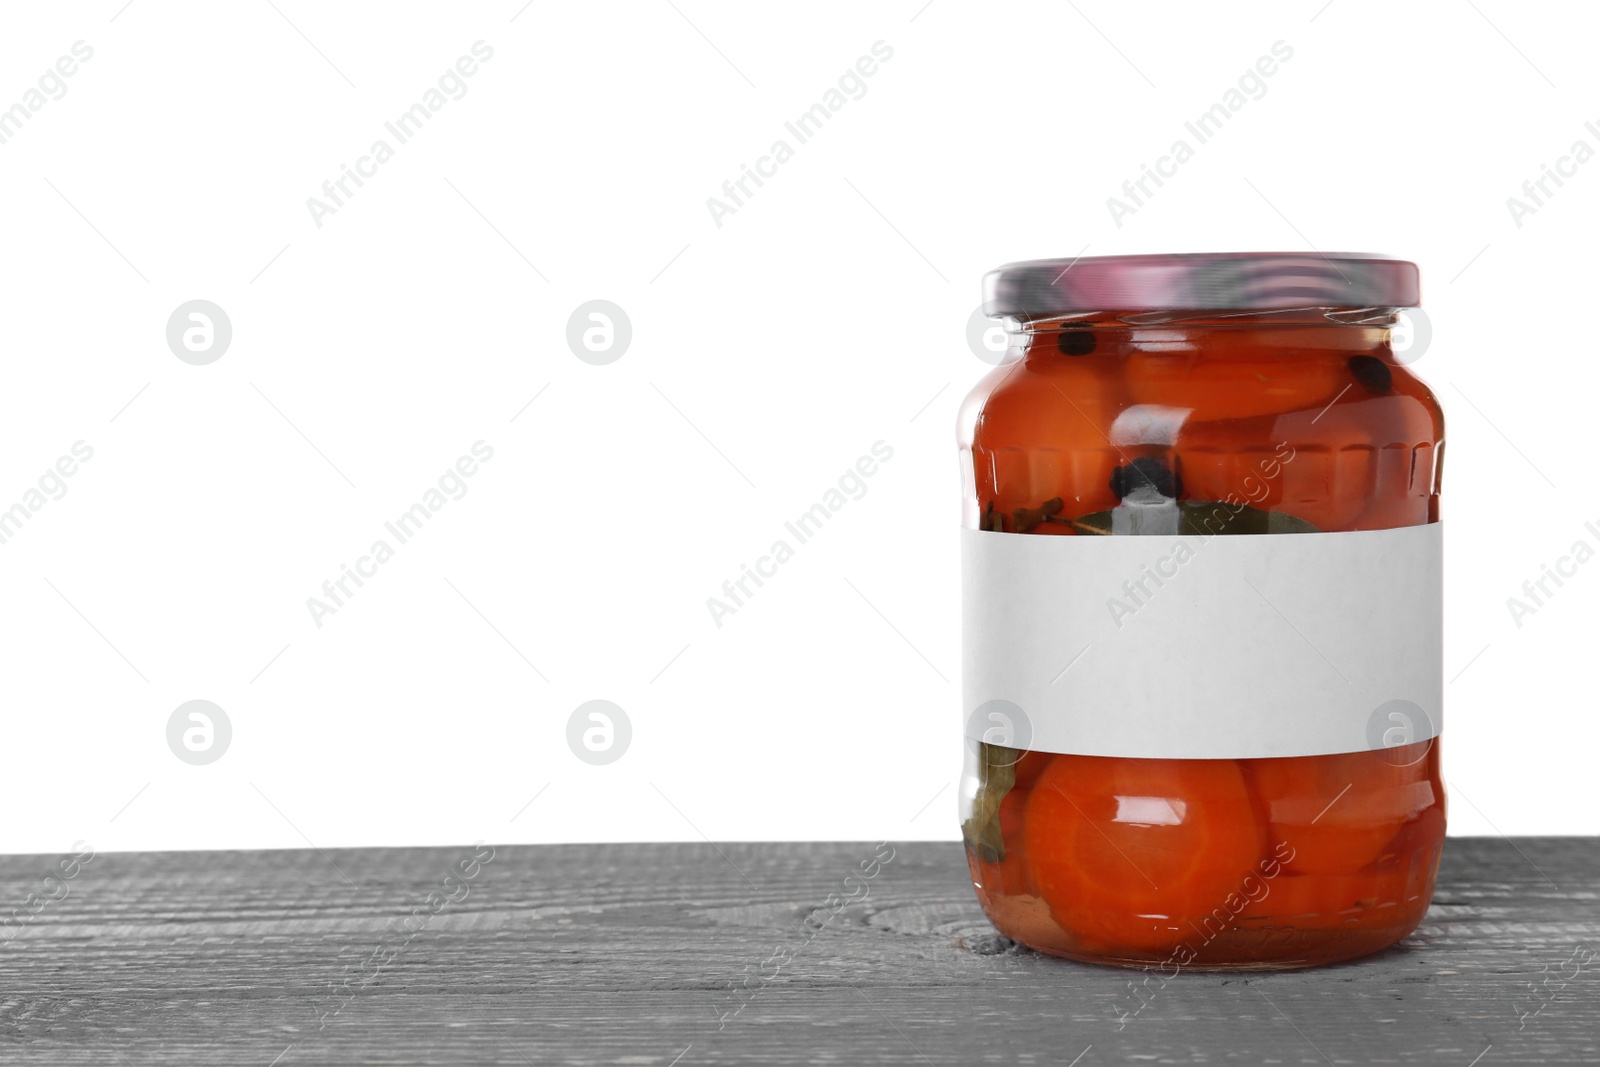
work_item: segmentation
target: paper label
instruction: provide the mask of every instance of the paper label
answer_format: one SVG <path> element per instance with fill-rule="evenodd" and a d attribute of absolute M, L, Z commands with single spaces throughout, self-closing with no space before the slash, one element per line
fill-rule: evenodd
<path fill-rule="evenodd" d="M 1376 531 L 1218 536 L 1046 536 L 963 529 L 963 695 L 967 737 L 1020 748 L 1066 753 L 1147 758 L 1248 758 L 1326 754 L 1390 747 L 1438 736 L 1442 712 L 1441 526 L 1436 524 Z"/>

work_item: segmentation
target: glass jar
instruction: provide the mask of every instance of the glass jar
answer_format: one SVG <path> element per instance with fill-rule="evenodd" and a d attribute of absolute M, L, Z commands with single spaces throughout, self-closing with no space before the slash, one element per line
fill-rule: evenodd
<path fill-rule="evenodd" d="M 1402 939 L 1420 923 L 1431 897 L 1446 825 L 1438 741 L 1442 697 L 1439 519 L 1443 418 L 1433 393 L 1394 356 L 1390 330 L 1419 299 L 1415 265 L 1374 256 L 1254 253 L 1109 257 L 1010 264 L 985 277 L 985 314 L 1016 323 L 1007 357 L 972 390 L 961 409 L 965 760 L 960 812 L 972 880 L 983 908 L 1001 934 L 1039 951 L 1089 962 L 1177 969 L 1267 969 L 1315 965 L 1369 954 Z"/>

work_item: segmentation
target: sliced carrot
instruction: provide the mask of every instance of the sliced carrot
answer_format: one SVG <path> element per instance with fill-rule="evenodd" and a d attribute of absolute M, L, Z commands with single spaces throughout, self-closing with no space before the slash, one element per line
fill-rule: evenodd
<path fill-rule="evenodd" d="M 1030 750 L 1025 752 L 1014 766 L 1015 783 L 1014 792 L 1021 791 L 1024 795 L 1033 788 L 1048 766 L 1057 757 L 1054 753 Z M 1013 839 L 1008 832 L 1007 840 Z"/>
<path fill-rule="evenodd" d="M 1295 411 L 1327 404 L 1351 380 L 1344 358 L 1335 353 L 1322 353 L 1296 358 L 1268 355 L 1253 360 L 1191 351 L 1187 352 L 1135 352 L 1124 361 L 1124 375 L 1133 403 L 1190 409 L 1195 421 L 1244 418 Z"/>
<path fill-rule="evenodd" d="M 1249 929 L 1258 919 L 1268 921 L 1274 926 L 1291 926 L 1297 929 L 1328 928 L 1358 920 L 1369 909 L 1398 899 L 1402 880 L 1373 872 L 1337 874 L 1294 874 L 1286 870 L 1274 878 L 1265 880 L 1239 918 L 1240 925 Z"/>
<path fill-rule="evenodd" d="M 1085 944 L 1113 954 L 1150 954 L 1188 938 L 1235 893 L 1263 856 L 1263 836 L 1237 763 L 1226 760 L 1128 759 L 1057 754 L 1035 784 L 1026 814 L 1024 841 L 1033 884 L 1065 931 Z"/>
<path fill-rule="evenodd" d="M 1059 357 L 1019 363 L 991 388 L 973 432 L 973 456 L 976 494 L 981 508 L 993 501 L 1009 530 L 1013 509 L 1035 507 L 1055 497 L 1063 497 L 1066 516 L 1113 507 L 1118 501 L 1109 488 L 1112 470 L 1122 459 L 1106 437 L 1125 402 L 1118 383 L 1119 363 L 1110 357 L 1095 355 L 1081 358 Z M 1032 531 L 1042 533 L 1068 532 L 1045 522 Z"/>
<path fill-rule="evenodd" d="M 1418 882 L 1418 871 L 1425 875 L 1430 893 L 1432 875 L 1429 870 L 1436 869 L 1446 830 L 1446 811 L 1441 794 L 1438 802 L 1420 812 L 1415 819 L 1406 822 L 1381 851 L 1377 862 L 1380 868 L 1397 867 L 1406 870 L 1409 886 Z"/>
<path fill-rule="evenodd" d="M 1403 748 L 1312 756 L 1241 760 L 1246 781 L 1266 811 L 1271 844 L 1287 843 L 1294 856 L 1286 865 L 1293 874 L 1350 874 L 1375 862 L 1405 824 L 1435 803 L 1426 743 Z"/>

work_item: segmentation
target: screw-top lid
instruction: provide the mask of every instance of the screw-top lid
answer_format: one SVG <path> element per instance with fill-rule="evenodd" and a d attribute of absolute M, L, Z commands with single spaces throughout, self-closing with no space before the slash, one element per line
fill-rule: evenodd
<path fill-rule="evenodd" d="M 1402 308 L 1420 306 L 1419 274 L 1415 263 L 1370 254 L 1260 252 L 1133 255 L 1026 261 L 1008 264 L 984 276 L 984 313 L 990 316 L 1029 319 L 1099 312 L 1139 312 L 1173 310 L 1219 310 L 1242 311 L 1324 308 Z"/>

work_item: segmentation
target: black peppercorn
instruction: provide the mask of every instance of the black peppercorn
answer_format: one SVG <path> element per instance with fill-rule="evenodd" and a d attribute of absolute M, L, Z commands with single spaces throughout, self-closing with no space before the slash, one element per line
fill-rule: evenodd
<path fill-rule="evenodd" d="M 1144 486 L 1152 486 L 1162 497 L 1177 498 L 1182 492 L 1181 477 L 1155 457 L 1137 457 L 1127 465 L 1115 467 L 1110 480 L 1110 487 L 1119 500 L 1135 490 Z"/>
<path fill-rule="evenodd" d="M 1078 329 L 1062 330 L 1057 336 L 1057 348 L 1064 355 L 1075 357 L 1086 355 L 1091 353 L 1095 350 L 1097 342 L 1094 334 L 1088 330 Z"/>
<path fill-rule="evenodd" d="M 1392 372 L 1389 366 L 1378 358 L 1367 355 L 1352 356 L 1348 361 L 1349 368 L 1356 380 L 1369 392 L 1375 394 L 1386 394 L 1392 389 Z"/>

